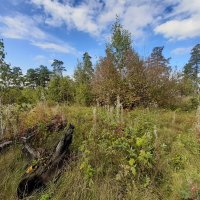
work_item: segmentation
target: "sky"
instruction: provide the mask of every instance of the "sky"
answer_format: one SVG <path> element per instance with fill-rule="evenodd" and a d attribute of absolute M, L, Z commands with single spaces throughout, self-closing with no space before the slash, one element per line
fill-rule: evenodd
<path fill-rule="evenodd" d="M 181 70 L 190 57 L 190 52 L 193 47 L 200 42 L 200 0 L 0 0 L 0 36 L 4 41 L 6 56 L 6 62 L 12 65 L 21 67 L 24 73 L 29 68 L 35 68 L 42 64 L 48 66 L 51 70 L 51 64 L 54 59 L 62 60 L 67 70 L 67 75 L 72 75 L 78 60 L 81 60 L 83 53 L 87 51 L 91 55 L 94 66 L 100 56 L 104 56 L 106 43 L 110 40 L 112 24 L 115 22 L 116 16 L 119 16 L 120 21 L 124 28 L 128 30 L 131 34 L 134 49 L 138 52 L 140 56 L 146 58 L 155 46 L 164 46 L 164 55 L 171 58 L 170 64 L 175 69 Z"/>

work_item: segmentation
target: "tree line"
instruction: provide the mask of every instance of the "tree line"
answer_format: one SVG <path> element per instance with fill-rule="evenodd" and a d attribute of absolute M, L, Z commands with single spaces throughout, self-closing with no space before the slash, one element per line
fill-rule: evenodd
<path fill-rule="evenodd" d="M 59 102 L 75 103 L 88 106 L 96 104 L 101 105 L 110 105 L 115 106 L 118 98 L 123 107 L 131 109 L 137 106 L 154 106 L 175 108 L 185 101 L 189 99 L 191 105 L 196 105 L 199 91 L 200 48 L 200 44 L 195 45 L 191 51 L 190 58 L 181 72 L 174 71 L 170 64 L 170 58 L 166 58 L 163 54 L 164 47 L 162 46 L 153 48 L 151 54 L 145 59 L 140 56 L 134 49 L 132 45 L 131 34 L 123 28 L 118 19 L 112 26 L 111 40 L 106 45 L 105 52 L 105 56 L 100 57 L 94 67 L 91 61 L 91 57 L 88 52 L 85 52 L 81 61 L 78 61 L 73 77 L 65 76 L 62 74 L 66 70 L 62 61 L 54 59 L 51 65 L 51 71 L 47 66 L 41 65 L 37 68 L 31 68 L 27 70 L 26 74 L 23 74 L 20 67 L 13 67 L 5 62 L 5 53 L 3 40 L 0 41 L 0 80 L 1 102 L 6 103 L 34 103 L 44 98 L 50 101 Z"/>

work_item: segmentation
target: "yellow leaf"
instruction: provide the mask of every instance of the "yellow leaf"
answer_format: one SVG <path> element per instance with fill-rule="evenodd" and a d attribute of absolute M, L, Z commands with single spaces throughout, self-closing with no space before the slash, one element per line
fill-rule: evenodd
<path fill-rule="evenodd" d="M 27 170 L 26 172 L 27 174 L 32 172 L 33 171 L 33 167 L 31 165 Z"/>

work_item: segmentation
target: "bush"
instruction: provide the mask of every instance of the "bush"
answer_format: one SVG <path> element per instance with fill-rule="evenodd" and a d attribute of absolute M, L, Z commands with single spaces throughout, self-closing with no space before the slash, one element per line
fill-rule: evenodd
<path fill-rule="evenodd" d="M 57 102 L 61 102 L 72 103 L 74 99 L 74 90 L 72 81 L 67 77 L 56 77 L 50 81 L 48 87 L 48 99 Z"/>
<path fill-rule="evenodd" d="M 187 96 L 189 97 L 182 98 L 182 99 L 179 104 L 178 106 L 181 110 L 186 111 L 196 110 L 199 104 L 199 96 Z"/>

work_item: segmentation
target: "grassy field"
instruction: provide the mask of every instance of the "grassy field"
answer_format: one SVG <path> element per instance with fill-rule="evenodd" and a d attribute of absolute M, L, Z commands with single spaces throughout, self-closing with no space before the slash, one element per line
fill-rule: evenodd
<path fill-rule="evenodd" d="M 111 108 L 91 108 L 75 106 L 68 106 L 64 105 L 50 106 L 44 103 L 40 103 L 35 108 L 20 109 L 22 108 L 13 109 L 9 117 L 5 120 L 5 124 L 9 127 L 5 136 L 8 137 L 17 130 L 31 127 L 36 124 L 40 124 L 40 131 L 35 146 L 43 148 L 47 151 L 51 151 L 64 132 L 54 133 L 50 134 L 44 130 L 43 125 L 53 116 L 57 114 L 64 116 L 67 120 L 67 122 L 75 125 L 75 131 L 73 141 L 71 148 L 72 155 L 61 176 L 56 182 L 53 179 L 44 190 L 34 194 L 26 199 L 55 200 L 115 200 L 119 199 L 136 200 L 142 199 L 147 200 L 159 200 L 200 199 L 200 146 L 197 139 L 198 119 L 196 112 L 187 112 L 140 108 L 130 111 Z M 22 154 L 20 145 L 17 144 L 0 154 L 0 199 L 5 200 L 12 200 L 17 199 L 16 194 L 16 189 L 21 177 L 31 163 L 26 160 Z"/>

